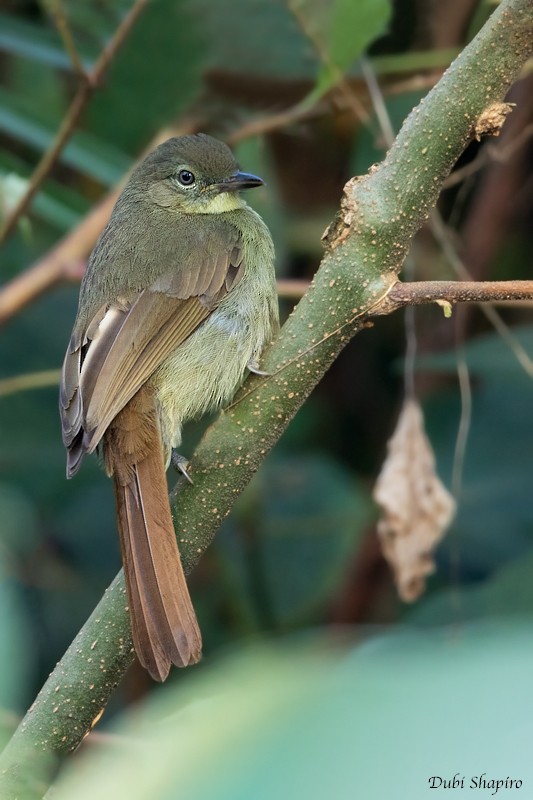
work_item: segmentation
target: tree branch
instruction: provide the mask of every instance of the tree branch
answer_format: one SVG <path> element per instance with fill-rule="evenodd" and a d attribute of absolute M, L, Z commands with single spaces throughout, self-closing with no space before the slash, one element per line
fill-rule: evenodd
<path fill-rule="evenodd" d="M 110 215 L 119 193 L 118 189 L 105 197 L 83 220 L 74 230 L 69 233 L 51 250 L 30 267 L 22 272 L 2 287 L 0 291 L 0 325 L 4 323 L 32 301 L 60 281 L 72 279 L 81 279 L 82 272 L 80 264 L 84 266 L 87 258 Z"/>
<path fill-rule="evenodd" d="M 532 0 L 503 0 L 479 34 L 458 58 L 422 103 L 411 113 L 383 163 L 368 175 L 348 182 L 339 214 L 326 236 L 327 251 L 312 284 L 284 326 L 280 336 L 265 355 L 262 367 L 271 373 L 268 378 L 251 377 L 232 405 L 209 430 L 197 449 L 191 465 L 196 485 L 183 486 L 173 501 L 185 571 L 190 573 L 232 506 L 284 429 L 343 347 L 363 327 L 397 285 L 397 275 L 412 237 L 428 216 L 444 180 L 475 129 L 476 120 L 488 105 L 500 100 L 531 51 L 533 15 Z M 47 781 L 49 767 L 78 746 L 133 659 L 123 577 L 119 574 L 44 686 L 0 758 L 0 796 L 40 797 L 36 785 Z"/>
<path fill-rule="evenodd" d="M 32 175 L 26 192 L 4 222 L 0 231 L 0 245 L 4 242 L 14 229 L 18 221 L 28 208 L 34 196 L 49 173 L 74 130 L 81 115 L 91 96 L 93 91 L 101 82 L 110 64 L 129 33 L 135 22 L 150 0 L 136 0 L 132 8 L 124 18 L 109 43 L 103 50 L 92 71 L 81 75 L 78 89 L 49 149 L 45 153 Z"/>
<path fill-rule="evenodd" d="M 488 281 L 484 282 L 468 281 L 442 281 L 396 282 L 393 286 L 380 307 L 375 309 L 374 313 L 387 314 L 401 307 L 443 301 L 451 303 L 464 302 L 486 302 L 516 300 L 533 300 L 533 281 L 517 281 Z"/>
<path fill-rule="evenodd" d="M 76 47 L 72 33 L 69 24 L 60 0 L 45 0 L 45 6 L 53 18 L 56 26 L 61 37 L 75 73 L 83 80 L 87 80 L 87 75 L 81 59 Z"/>
<path fill-rule="evenodd" d="M 4 323 L 32 301 L 58 283 L 65 280 L 80 280 L 84 271 L 87 259 L 109 218 L 115 203 L 127 179 L 126 175 L 119 185 L 106 195 L 85 218 L 54 247 L 34 264 L 2 287 L 0 291 L 0 325 Z M 196 127 L 196 120 L 186 120 L 180 126 L 162 129 L 152 140 L 146 152 L 151 150 L 171 136 L 192 132 Z"/>

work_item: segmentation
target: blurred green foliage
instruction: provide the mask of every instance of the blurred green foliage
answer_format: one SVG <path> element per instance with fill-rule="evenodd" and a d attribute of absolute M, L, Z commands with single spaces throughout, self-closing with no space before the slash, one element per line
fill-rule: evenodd
<path fill-rule="evenodd" d="M 77 759 L 58 784 L 56 800 L 127 797 L 133 800 L 168 800 L 182 796 L 195 800 L 237 800 L 305 797 L 310 799 L 363 797 L 372 800 L 393 797 L 423 800 L 431 796 L 429 778 L 465 776 L 465 791 L 455 790 L 459 797 L 467 796 L 472 778 L 521 780 L 524 790 L 533 777 L 529 747 L 533 627 L 530 621 L 504 625 L 467 626 L 459 635 L 454 630 L 427 634 L 404 631 L 374 638 L 351 651 L 338 651 L 335 658 L 324 642 L 313 637 L 304 645 L 250 650 L 207 670 L 184 690 L 165 689 L 139 713 L 132 713 L 113 729 L 116 738 Z"/>
<path fill-rule="evenodd" d="M 428 776 L 480 764 L 525 778 L 520 726 L 526 726 L 532 631 L 511 621 L 533 611 L 533 507 L 531 501 L 531 380 L 503 340 L 476 320 L 465 354 L 472 378 L 473 405 L 458 516 L 438 555 L 439 570 L 416 607 L 406 609 L 396 600 L 388 570 L 369 544 L 376 514 L 369 497 L 403 393 L 398 364 L 404 349 L 403 319 L 397 315 L 380 321 L 348 346 L 242 497 L 191 581 L 204 637 L 207 667 L 190 674 L 176 671 L 142 721 L 128 719 L 120 735 L 139 736 L 149 766 L 141 778 L 130 769 L 141 743 L 112 745 L 103 763 L 87 764 L 86 796 L 174 798 L 177 788 L 188 798 L 299 796 L 423 797 Z M 389 81 L 440 65 L 449 55 L 415 38 L 423 12 L 416 3 L 283 2 L 279 0 L 157 0 L 149 4 L 86 110 L 81 123 L 34 202 L 30 216 L 1 251 L 2 282 L 9 280 L 47 252 L 120 178 L 160 128 L 200 120 L 204 130 L 227 134 L 254 118 L 278 112 L 330 88 L 331 77 L 302 26 L 321 31 L 333 62 L 358 87 L 361 73 L 355 57 L 370 50 L 370 64 Z M 57 387 L 0 396 L 0 737 L 5 738 L 13 721 L 2 712 L 22 713 L 93 607 L 119 565 L 111 487 L 93 459 L 67 484 L 57 414 Z M 364 172 L 383 156 L 383 140 L 375 117 L 366 124 L 328 113 L 268 135 L 244 138 L 235 150 L 244 168 L 267 177 L 268 186 L 251 199 L 274 232 L 280 276 L 310 278 L 320 259 L 320 235 L 334 212 L 345 179 Z M 53 138 L 76 87 L 76 76 L 44 4 L 0 2 L 0 198 L 14 186 L 8 175 L 26 179 Z M 4 324 L 0 332 L 0 378 L 59 367 L 76 309 L 77 286 L 61 284 Z M 443 329 L 440 312 L 431 309 L 421 315 L 419 375 L 425 377 L 427 425 L 443 481 L 450 485 L 460 408 L 451 322 Z M 368 635 L 365 627 L 384 622 L 395 629 L 353 651 L 333 650 L 323 637 L 315 649 L 242 656 L 216 669 L 217 656 L 242 641 L 309 632 L 328 623 L 357 623 L 356 636 Z M 90 69 L 131 3 L 124 0 L 79 0 L 63 4 L 83 64 Z M 501 240 L 488 269 L 501 278 L 517 277 L 529 251 L 527 227 L 516 220 Z M 414 80 L 386 96 L 386 106 L 395 130 L 427 89 Z M 533 359 L 533 328 L 527 315 L 509 311 L 509 321 L 523 323 L 514 335 Z M 116 702 L 116 709 L 147 689 L 137 674 Z M 423 263 L 424 278 L 448 276 L 435 252 Z M 476 202 L 475 183 L 455 214 L 460 229 Z M 427 628 L 467 622 L 457 640 Z M 183 450 L 190 454 L 204 424 L 190 426 Z M 493 728 L 508 730 L 516 752 L 491 736 Z M 457 716 L 472 721 L 455 740 Z M 500 628 L 483 624 L 503 617 Z"/>

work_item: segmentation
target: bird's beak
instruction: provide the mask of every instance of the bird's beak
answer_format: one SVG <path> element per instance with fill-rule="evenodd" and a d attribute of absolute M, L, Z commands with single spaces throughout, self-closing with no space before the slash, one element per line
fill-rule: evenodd
<path fill-rule="evenodd" d="M 219 183 L 215 184 L 220 192 L 231 191 L 237 191 L 244 189 L 265 185 L 263 179 L 255 175 L 239 171 L 227 179 Z"/>

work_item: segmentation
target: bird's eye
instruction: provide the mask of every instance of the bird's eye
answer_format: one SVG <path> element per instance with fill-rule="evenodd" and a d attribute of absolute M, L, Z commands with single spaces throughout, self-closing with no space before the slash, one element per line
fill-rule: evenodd
<path fill-rule="evenodd" d="M 193 185 L 195 181 L 195 177 L 193 173 L 188 170 L 184 169 L 179 171 L 178 176 L 178 181 L 184 186 L 189 186 Z"/>

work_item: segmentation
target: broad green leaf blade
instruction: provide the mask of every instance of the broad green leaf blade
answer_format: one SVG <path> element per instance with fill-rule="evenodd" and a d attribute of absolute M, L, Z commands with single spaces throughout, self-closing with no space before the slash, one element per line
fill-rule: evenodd
<path fill-rule="evenodd" d="M 430 777 L 464 776 L 464 792 L 459 788 L 453 796 L 468 797 L 483 772 L 487 781 L 511 778 L 525 787 L 533 780 L 533 765 L 530 758 L 533 651 L 533 627 L 530 621 L 512 625 L 481 625 L 419 633 L 408 629 L 392 635 L 375 637 L 345 654 L 333 653 L 324 639 L 316 636 L 306 647 L 260 648 L 207 667 L 179 691 L 166 686 L 144 711 L 125 719 L 115 732 L 117 737 L 105 747 L 90 749 L 85 760 L 73 760 L 58 782 L 53 800 L 111 800 L 121 796 L 133 800 L 175 800 L 262 800 L 304 798 L 311 800 L 362 798 L 370 800 L 389 798 L 424 800 L 431 798 Z M 482 797 L 494 796 L 494 784 L 478 794 Z M 521 796 L 519 791 L 507 789 L 500 796 Z"/>
<path fill-rule="evenodd" d="M 270 628 L 281 630 L 303 623 L 312 623 L 321 618 L 336 589 L 344 578 L 361 534 L 371 522 L 375 513 L 364 487 L 351 474 L 325 455 L 288 456 L 282 452 L 267 461 L 237 503 L 231 520 L 224 525 L 215 543 L 218 563 L 230 586 L 232 606 L 238 605 L 242 619 L 258 620 Z"/>
<path fill-rule="evenodd" d="M 482 335 L 470 340 L 463 350 L 469 369 L 473 375 L 493 381 L 521 381 L 524 377 L 529 380 L 527 374 L 520 364 L 509 343 L 503 339 L 499 332 Z M 422 356 L 417 359 L 417 369 L 433 372 L 455 373 L 457 369 L 457 354 L 455 350 L 426 356 Z M 512 336 L 516 344 L 515 348 L 525 351 L 530 360 L 533 361 L 533 326 L 526 325 L 512 327 Z"/>
<path fill-rule="evenodd" d="M 533 450 L 533 427 L 531 423 L 531 381 L 499 334 L 491 334 L 471 340 L 464 349 L 472 384 L 472 409 L 463 468 L 461 496 L 457 516 L 439 550 L 440 576 L 448 577 L 451 562 L 460 583 L 494 576 L 504 565 L 527 556 L 531 549 L 533 526 L 533 506 L 531 502 L 531 454 Z M 443 389 L 426 404 L 426 425 L 439 462 L 439 473 L 446 478 L 452 473 L 460 411 L 460 400 L 458 388 Z M 432 371 L 455 374 L 456 352 L 452 351 L 423 359 L 423 363 Z M 513 328 L 513 334 L 528 354 L 533 355 L 533 327 Z"/>
<path fill-rule="evenodd" d="M 341 583 L 361 535 L 371 522 L 374 512 L 365 491 L 350 474 L 329 458 L 307 455 L 305 459 L 290 458 L 280 459 L 258 474 L 258 478 L 262 486 L 261 496 L 270 498 L 268 504 L 264 504 L 259 530 L 261 542 L 262 560 L 274 621 L 280 628 L 320 616 L 336 589 Z"/>
<path fill-rule="evenodd" d="M 479 582 L 462 582 L 460 588 L 456 586 L 448 587 L 435 592 L 422 603 L 415 605 L 409 615 L 409 622 L 422 626 L 453 625 L 457 620 L 457 605 L 459 601 L 462 622 L 510 618 L 533 619 L 533 582 L 531 578 L 533 571 L 533 553 L 529 550 L 521 557 L 509 563 L 505 561 L 502 567 L 488 580 Z"/>
<path fill-rule="evenodd" d="M 97 180 L 106 186 L 111 186 L 120 180 L 131 164 L 130 159 L 118 149 L 88 133 L 80 132 L 75 134 L 60 155 L 61 162 Z M 30 145 L 42 152 L 48 149 L 56 132 L 41 121 L 37 116 L 17 102 L 16 98 L 4 90 L 0 90 L 0 130 L 20 141 Z"/>
<path fill-rule="evenodd" d="M 335 0 L 323 31 L 319 31 L 320 21 L 317 17 L 317 5 L 312 2 L 298 0 L 299 11 L 308 30 L 318 29 L 315 35 L 321 51 L 322 66 L 315 86 L 309 96 L 303 101 L 305 105 L 312 105 L 341 80 L 354 61 L 362 55 L 370 44 L 386 30 L 391 14 L 390 0 Z M 322 16 L 322 8 L 318 13 Z"/>
<path fill-rule="evenodd" d="M 17 579 L 18 554 L 22 553 L 33 536 L 35 525 L 34 511 L 27 497 L 20 491 L 7 483 L 0 483 L 0 695 L 0 712 L 20 712 L 19 704 L 23 702 L 24 694 L 35 667 L 31 659 L 31 639 L 29 621 L 24 613 L 22 588 Z M 7 731 L 3 724 L 4 719 L 0 719 L 0 750 L 4 746 Z"/>
<path fill-rule="evenodd" d="M 43 26 L 33 24 L 22 18 L 0 12 L 0 51 L 15 56 L 35 61 L 47 66 L 72 71 L 72 65 L 69 57 L 65 50 L 60 38 L 53 30 L 47 30 Z M 82 56 L 82 62 L 87 70 L 92 66 L 91 60 Z"/>
<path fill-rule="evenodd" d="M 335 0 L 331 20 L 331 25 L 327 43 L 331 61 L 343 72 L 358 58 L 373 41 L 386 30 L 391 14 L 391 0 Z"/>

